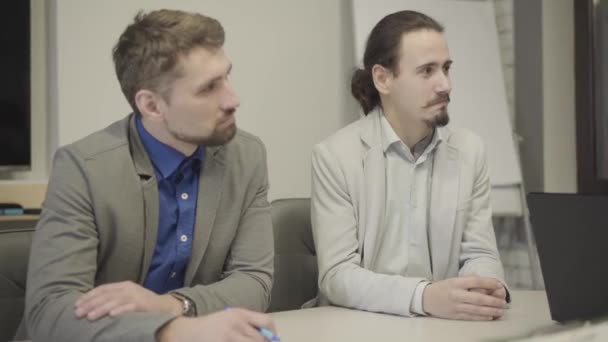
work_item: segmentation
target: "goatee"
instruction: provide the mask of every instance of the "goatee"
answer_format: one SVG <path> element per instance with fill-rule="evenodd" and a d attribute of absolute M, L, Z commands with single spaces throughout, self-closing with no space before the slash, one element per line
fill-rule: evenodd
<path fill-rule="evenodd" d="M 444 109 L 439 113 L 432 118 L 428 120 L 426 120 L 426 123 L 428 127 L 433 129 L 439 127 L 443 127 L 447 125 L 449 123 L 450 119 L 447 110 Z"/>

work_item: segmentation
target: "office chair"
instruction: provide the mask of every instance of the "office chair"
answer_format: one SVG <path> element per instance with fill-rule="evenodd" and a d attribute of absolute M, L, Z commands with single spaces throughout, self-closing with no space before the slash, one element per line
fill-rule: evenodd
<path fill-rule="evenodd" d="M 34 228 L 12 228 L 0 227 L 0 341 L 8 341 L 12 340 L 16 333 L 23 316 L 24 310 L 24 302 L 26 281 L 30 247 Z"/>
<path fill-rule="evenodd" d="M 298 309 L 306 302 L 316 297 L 318 290 L 318 270 L 310 217 L 310 198 L 291 198 L 275 200 L 271 203 L 272 207 L 271 211 L 275 242 L 274 281 L 271 297 L 271 301 L 268 312 Z"/>

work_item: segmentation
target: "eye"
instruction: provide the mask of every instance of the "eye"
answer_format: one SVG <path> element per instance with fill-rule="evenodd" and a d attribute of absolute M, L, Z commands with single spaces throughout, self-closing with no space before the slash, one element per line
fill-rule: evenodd
<path fill-rule="evenodd" d="M 447 74 L 445 75 L 449 74 L 449 70 L 450 72 L 451 65 L 448 64 L 443 67 L 444 74 Z"/>
<path fill-rule="evenodd" d="M 199 93 L 204 94 L 210 93 L 211 92 L 217 87 L 216 82 L 213 82 L 211 83 L 205 87 L 200 89 Z"/>
<path fill-rule="evenodd" d="M 419 70 L 420 74 L 425 78 L 429 78 L 435 73 L 436 69 L 436 67 L 432 65 L 427 65 L 425 66 L 424 66 L 420 69 Z"/>
<path fill-rule="evenodd" d="M 429 76 L 432 75 L 432 74 L 434 70 L 435 69 L 431 66 L 427 66 L 423 69 L 423 73 L 425 76 Z"/>

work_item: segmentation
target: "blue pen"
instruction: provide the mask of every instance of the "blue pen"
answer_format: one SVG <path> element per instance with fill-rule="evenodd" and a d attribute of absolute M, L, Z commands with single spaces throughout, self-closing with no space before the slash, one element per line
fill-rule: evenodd
<path fill-rule="evenodd" d="M 268 341 L 277 342 L 281 342 L 281 340 L 273 333 L 269 330 L 265 328 L 261 327 L 259 327 L 258 330 Z"/>
<path fill-rule="evenodd" d="M 261 333 L 263 337 L 269 341 L 274 342 L 281 342 L 281 340 L 269 330 L 265 328 L 261 327 L 257 328 L 257 330 Z M 225 307 L 224 311 L 225 310 L 229 310 L 232 308 L 230 307 Z"/>

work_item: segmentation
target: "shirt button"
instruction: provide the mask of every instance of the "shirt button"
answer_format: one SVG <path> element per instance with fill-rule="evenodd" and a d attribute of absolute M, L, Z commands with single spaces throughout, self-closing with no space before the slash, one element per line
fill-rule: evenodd
<path fill-rule="evenodd" d="M 186 242 L 188 239 L 189 238 L 185 235 L 181 235 L 180 239 L 182 242 Z"/>
<path fill-rule="evenodd" d="M 172 272 L 170 276 L 171 278 L 175 278 L 176 274 L 176 272 Z"/>
<path fill-rule="evenodd" d="M 181 195 L 181 199 L 186 200 L 187 200 L 189 196 L 188 195 L 187 193 L 182 193 Z"/>

